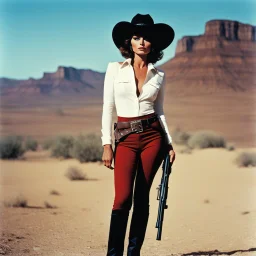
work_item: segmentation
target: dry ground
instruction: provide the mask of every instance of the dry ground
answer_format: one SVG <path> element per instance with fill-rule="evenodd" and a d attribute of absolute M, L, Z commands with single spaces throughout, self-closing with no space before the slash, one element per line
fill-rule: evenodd
<path fill-rule="evenodd" d="M 80 256 L 105 256 L 111 208 L 114 196 L 113 183 L 113 171 L 97 163 L 80 164 L 77 160 L 61 160 L 49 158 L 48 151 L 26 153 L 26 160 L 12 161 L 1 160 L 1 202 L 9 200 L 17 195 L 22 194 L 28 199 L 28 208 L 7 208 L 2 206 L 1 212 L 2 244 L 2 251 L 10 249 L 9 255 Z M 239 168 L 234 165 L 233 160 L 241 149 L 230 151 L 223 149 L 213 149 L 195 150 L 190 154 L 179 153 L 180 147 L 176 146 L 176 159 L 170 176 L 168 200 L 169 207 L 165 212 L 162 241 L 156 241 L 157 230 L 155 226 L 158 203 L 156 196 L 157 192 L 156 188 L 160 182 L 162 168 L 160 166 L 151 189 L 150 217 L 146 237 L 142 251 L 142 256 L 161 256 L 182 255 L 188 253 L 192 255 L 218 255 L 210 252 L 216 250 L 226 255 L 230 252 L 234 251 L 233 255 L 256 255 L 256 203 L 255 199 L 256 185 L 256 168 Z M 91 180 L 85 181 L 70 181 L 64 175 L 69 166 L 75 166 L 82 169 Z M 59 196 L 49 195 L 52 188 L 60 192 Z M 58 208 L 45 208 L 44 200 Z M 125 249 L 128 244 L 126 235 Z M 254 147 L 248 150 L 256 151 Z M 206 252 L 197 254 L 200 251 Z"/>

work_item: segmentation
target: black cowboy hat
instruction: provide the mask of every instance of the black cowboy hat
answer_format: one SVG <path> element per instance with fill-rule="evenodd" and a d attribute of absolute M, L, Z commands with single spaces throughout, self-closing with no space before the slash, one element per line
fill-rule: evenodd
<path fill-rule="evenodd" d="M 126 39 L 131 39 L 132 36 L 137 33 L 146 36 L 153 45 L 154 48 L 158 50 L 163 50 L 169 46 L 172 42 L 174 38 L 175 34 L 174 29 L 170 26 L 164 23 L 158 23 L 154 24 L 152 17 L 148 14 L 143 15 L 141 14 L 137 14 L 132 18 L 131 22 L 123 21 L 117 23 L 114 27 L 112 31 L 112 37 L 115 44 L 118 49 L 123 46 Z"/>

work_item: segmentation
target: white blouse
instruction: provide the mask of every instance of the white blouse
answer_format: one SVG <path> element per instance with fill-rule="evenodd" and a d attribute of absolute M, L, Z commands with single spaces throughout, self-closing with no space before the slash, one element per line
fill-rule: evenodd
<path fill-rule="evenodd" d="M 166 133 L 166 137 L 168 144 L 172 144 L 172 138 L 169 132 L 163 108 L 163 105 L 166 80 L 164 71 L 155 68 L 152 63 L 148 63 L 148 68 L 146 77 L 142 89 L 141 94 L 137 97 L 134 71 L 131 62 L 131 58 L 127 58 L 121 65 L 119 62 L 109 62 L 106 72 L 104 81 L 103 98 L 102 121 L 102 128 L 101 130 L 102 134 L 101 138 L 102 142 L 102 146 L 106 144 L 112 144 L 112 118 L 113 108 L 115 104 L 117 116 L 130 117 L 145 115 L 155 112 L 159 117 L 160 123 Z"/>

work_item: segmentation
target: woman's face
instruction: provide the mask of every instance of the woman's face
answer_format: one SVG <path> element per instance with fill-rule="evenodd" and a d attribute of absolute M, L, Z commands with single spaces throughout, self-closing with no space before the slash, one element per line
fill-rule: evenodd
<path fill-rule="evenodd" d="M 139 55 L 147 55 L 151 50 L 151 42 L 149 42 L 147 36 L 143 35 L 136 34 L 132 36 L 131 41 L 131 45 L 134 52 L 135 53 Z"/>

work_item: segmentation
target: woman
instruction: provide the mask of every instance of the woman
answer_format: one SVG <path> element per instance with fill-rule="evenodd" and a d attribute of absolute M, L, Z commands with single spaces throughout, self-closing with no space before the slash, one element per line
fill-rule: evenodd
<path fill-rule="evenodd" d="M 129 243 L 127 251 L 127 256 L 139 256 L 144 239 L 149 215 L 149 194 L 154 177 L 166 154 L 170 153 L 170 162 L 175 161 L 175 153 L 172 146 L 172 140 L 163 111 L 165 76 L 164 72 L 155 68 L 153 64 L 163 57 L 162 50 L 168 47 L 174 39 L 174 31 L 169 25 L 161 23 L 155 24 L 150 15 L 136 14 L 130 22 L 123 21 L 116 24 L 112 32 L 113 41 L 122 54 L 126 59 L 123 63 L 115 62 L 109 62 L 107 69 L 104 82 L 103 110 L 102 115 L 102 144 L 104 148 L 102 159 L 106 167 L 114 170 L 115 197 L 111 214 L 107 256 L 122 256 L 124 249 L 124 242 L 129 214 L 133 202 L 133 211 L 129 235 Z M 115 104 L 118 118 L 115 124 L 115 148 L 113 153 L 112 144 L 112 112 Z M 111 166 L 113 158 L 114 159 L 115 169 Z M 133 191 L 135 176 L 136 180 L 133 197 Z"/>

